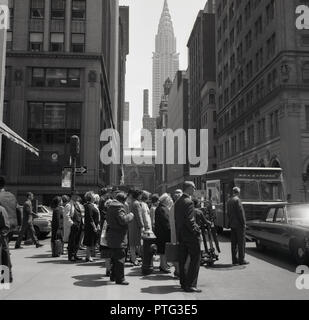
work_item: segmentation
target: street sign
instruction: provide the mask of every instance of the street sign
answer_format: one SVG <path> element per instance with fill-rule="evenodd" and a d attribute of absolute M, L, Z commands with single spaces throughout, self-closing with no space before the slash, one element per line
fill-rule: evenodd
<path fill-rule="evenodd" d="M 72 171 L 71 168 L 64 168 L 62 172 L 62 185 L 61 183 L 62 188 L 71 188 Z"/>
<path fill-rule="evenodd" d="M 83 166 L 81 167 L 77 167 L 75 171 L 76 173 L 82 175 L 87 173 L 87 167 Z"/>

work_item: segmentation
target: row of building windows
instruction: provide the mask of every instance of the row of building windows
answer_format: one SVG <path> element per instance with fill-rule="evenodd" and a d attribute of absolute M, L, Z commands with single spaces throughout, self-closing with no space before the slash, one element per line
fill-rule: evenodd
<path fill-rule="evenodd" d="M 250 90 L 244 95 L 246 100 L 246 104 L 247 108 L 251 107 L 255 103 L 262 99 L 266 94 L 274 90 L 279 84 L 278 73 L 276 68 L 269 72 L 268 72 L 267 76 L 266 89 L 264 83 L 264 79 L 260 79 L 255 85 L 255 88 Z M 221 110 L 225 105 L 229 103 L 230 101 L 236 94 L 244 85 L 243 72 L 241 71 L 238 75 L 236 84 L 236 79 L 232 80 L 230 88 L 225 88 L 222 94 L 219 95 L 218 100 L 218 106 Z M 244 101 L 243 97 L 240 101 Z M 243 102 L 242 105 L 246 105 Z M 239 115 L 242 113 L 239 111 Z"/>
<path fill-rule="evenodd" d="M 223 70 L 218 73 L 218 85 L 219 89 L 223 84 L 223 81 L 228 79 L 229 75 L 234 71 L 238 71 L 238 75 L 242 78 L 243 68 L 246 72 L 246 81 L 248 81 L 252 78 L 254 74 L 260 70 L 264 66 L 264 61 L 271 59 L 275 55 L 276 51 L 276 33 L 273 33 L 266 43 L 266 59 L 265 58 L 265 52 L 263 46 L 262 46 L 256 51 L 255 58 L 247 62 L 244 67 L 244 53 L 242 41 L 237 48 L 237 57 L 234 52 L 230 58 L 228 63 L 227 61 L 223 67 Z M 218 64 L 222 63 L 223 59 L 222 57 L 222 53 L 219 49 L 218 56 Z M 239 80 L 239 89 L 243 86 L 243 82 Z"/>
<path fill-rule="evenodd" d="M 80 88 L 81 80 L 81 69 L 75 68 L 40 68 L 34 67 L 36 68 L 31 68 L 31 74 L 30 85 L 33 87 L 41 87 L 62 88 Z M 11 72 L 11 68 L 6 66 L 5 83 L 5 87 L 11 86 L 12 77 Z"/>
<path fill-rule="evenodd" d="M 222 15 L 225 8 L 224 1 L 218 5 L 217 14 L 217 18 L 218 22 L 222 18 L 222 22 L 219 26 L 217 32 L 217 42 L 221 41 L 223 33 L 229 28 L 228 23 L 232 21 L 235 15 L 235 12 L 240 12 L 239 8 L 241 4 L 241 1 L 236 1 L 235 5 L 233 0 L 231 3 L 228 11 L 223 18 Z M 251 18 L 253 11 L 258 8 L 259 4 L 263 2 L 260 0 L 251 1 L 253 0 L 248 0 L 244 8 L 244 12 L 239 14 L 236 23 L 236 31 L 238 35 L 242 31 L 244 26 Z M 265 24 L 267 25 L 274 19 L 275 15 L 275 0 L 270 0 L 265 7 Z M 255 25 L 256 29 L 255 34 L 260 34 L 262 29 L 262 15 L 256 20 Z"/>
<path fill-rule="evenodd" d="M 257 144 L 265 142 L 266 138 L 266 121 L 265 117 L 258 120 L 256 124 L 252 124 L 245 129 L 240 131 L 239 133 L 233 136 L 224 143 L 219 146 L 219 157 L 221 161 L 235 155 L 239 152 L 242 152 L 253 147 Z M 270 137 L 274 138 L 279 135 L 279 111 L 277 110 L 269 114 L 269 129 Z"/>
<path fill-rule="evenodd" d="M 49 36 L 49 51 L 54 52 L 64 52 L 64 47 L 65 36 L 64 32 L 51 32 Z M 44 32 L 29 32 L 29 51 L 38 52 L 43 51 L 44 36 Z M 72 0 L 72 21 L 79 20 L 86 20 L 86 0 Z M 51 20 L 63 20 L 65 17 L 66 0 L 52 0 L 51 5 Z M 72 33 L 70 41 L 71 45 L 70 48 L 71 52 L 85 52 L 85 33 Z M 30 11 L 30 15 L 31 19 L 44 19 L 45 5 L 45 0 L 32 0 Z M 11 16 L 11 27 L 7 34 L 7 50 L 13 50 L 13 31 L 14 11 L 14 7 L 10 8 Z"/>

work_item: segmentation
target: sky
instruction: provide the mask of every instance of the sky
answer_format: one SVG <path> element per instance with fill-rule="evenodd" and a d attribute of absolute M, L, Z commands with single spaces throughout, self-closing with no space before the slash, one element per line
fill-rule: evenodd
<path fill-rule="evenodd" d="M 155 39 L 161 14 L 163 8 L 164 0 L 120 0 L 120 5 L 125 5 L 130 7 L 129 48 L 129 54 L 127 58 L 126 89 L 126 101 L 130 103 L 130 146 L 135 147 L 140 147 L 140 131 L 142 126 L 143 104 L 143 89 L 149 89 L 149 100 L 150 112 L 152 115 L 152 54 L 155 49 Z M 199 11 L 205 7 L 206 0 L 168 0 L 168 4 L 173 23 L 175 35 L 177 40 L 177 50 L 180 54 L 180 70 L 186 70 L 188 65 L 187 61 L 188 57 L 187 52 L 187 43 L 195 21 Z"/>

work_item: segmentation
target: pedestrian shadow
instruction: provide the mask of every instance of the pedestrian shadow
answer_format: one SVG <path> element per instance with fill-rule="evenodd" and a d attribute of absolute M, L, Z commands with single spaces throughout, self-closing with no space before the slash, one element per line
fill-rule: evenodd
<path fill-rule="evenodd" d="M 54 264 L 69 264 L 74 265 L 74 262 L 72 262 L 66 259 L 64 260 L 65 259 L 60 260 L 56 260 L 58 258 L 54 258 L 51 257 L 50 256 L 51 260 L 42 261 L 38 261 L 37 263 L 42 264 L 49 264 L 47 263 Z M 56 259 L 54 260 L 52 259 Z"/>
<path fill-rule="evenodd" d="M 256 248 L 246 248 L 246 252 L 247 254 L 271 264 L 291 272 L 294 273 L 297 265 L 289 254 L 283 251 L 278 251 L 268 248 L 264 251 L 261 251 Z"/>
<path fill-rule="evenodd" d="M 27 257 L 24 258 L 39 259 L 52 258 L 52 254 L 50 253 L 46 254 L 39 254 Z"/>
<path fill-rule="evenodd" d="M 111 282 L 107 280 L 101 280 L 104 276 L 101 274 L 88 274 L 90 275 L 85 275 L 73 276 L 72 278 L 78 281 L 72 283 L 76 286 L 85 287 L 98 287 L 107 285 Z"/>
<path fill-rule="evenodd" d="M 165 275 L 157 273 L 153 273 L 153 274 L 147 276 L 143 276 L 142 280 L 158 281 L 173 280 L 177 280 L 176 278 L 170 275 Z"/>
<path fill-rule="evenodd" d="M 212 270 L 225 271 L 229 271 L 242 270 L 246 268 L 244 265 L 240 265 L 224 264 L 215 264 L 212 266 L 203 266 L 207 269 Z"/>
<path fill-rule="evenodd" d="M 146 288 L 141 288 L 141 292 L 143 293 L 154 294 L 169 294 L 179 292 L 183 292 L 183 290 L 179 287 L 181 286 L 170 285 L 172 286 L 150 286 Z"/>
<path fill-rule="evenodd" d="M 91 266 L 100 267 L 104 268 L 105 266 L 105 265 L 102 261 L 100 262 L 90 262 L 92 263 L 88 262 L 84 261 L 85 262 L 82 262 L 76 265 L 79 266 Z"/>

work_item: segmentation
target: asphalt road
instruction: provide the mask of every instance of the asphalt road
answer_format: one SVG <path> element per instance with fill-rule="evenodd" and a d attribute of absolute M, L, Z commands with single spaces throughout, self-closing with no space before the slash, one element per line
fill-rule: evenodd
<path fill-rule="evenodd" d="M 295 272 L 297 266 L 289 256 L 269 250 L 262 253 L 258 251 L 253 243 L 247 243 L 247 259 L 251 264 L 247 266 L 231 266 L 229 236 L 226 234 L 220 238 L 222 251 L 219 261 L 211 268 L 200 267 L 199 287 L 204 292 L 197 294 L 185 293 L 180 289 L 178 281 L 170 275 L 161 274 L 158 269 L 150 276 L 142 276 L 139 267 L 134 267 L 130 264 L 126 264 L 126 279 L 130 282 L 130 286 L 121 286 L 111 283 L 105 275 L 104 262 L 98 258 L 92 263 L 72 263 L 67 260 L 67 255 L 59 258 L 51 258 L 50 239 L 43 240 L 44 247 L 37 249 L 33 246 L 26 246 L 19 250 L 14 250 L 14 243 L 10 243 L 13 266 L 14 282 L 9 290 L 0 290 L 0 299 L 27 299 L 31 300 L 50 299 L 81 299 L 154 300 L 193 300 L 197 299 L 206 300 L 218 299 L 222 300 L 265 299 L 309 299 L 309 290 L 297 290 L 295 283 L 298 276 Z M 154 266 L 158 266 L 157 260 Z"/>

